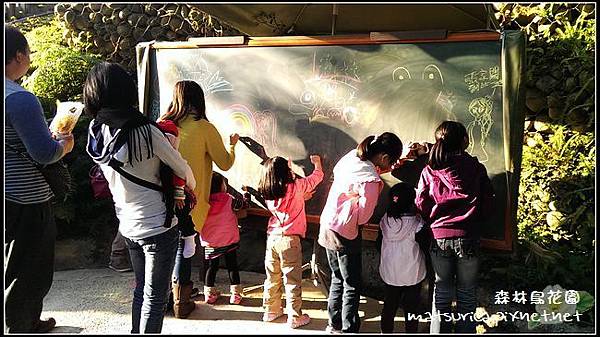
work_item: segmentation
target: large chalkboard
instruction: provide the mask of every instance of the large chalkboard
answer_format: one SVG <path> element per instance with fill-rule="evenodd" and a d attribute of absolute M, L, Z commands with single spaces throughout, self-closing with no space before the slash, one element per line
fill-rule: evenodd
<path fill-rule="evenodd" d="M 458 120 L 467 127 L 471 141 L 468 151 L 485 164 L 496 191 L 498 206 L 489 223 L 483 224 L 483 237 L 506 243 L 513 215 L 511 196 L 517 194 L 508 175 L 507 154 L 517 141 L 506 134 L 509 125 L 523 124 L 520 114 L 507 114 L 507 92 L 503 87 L 508 69 L 503 63 L 503 40 L 499 34 L 487 34 L 470 41 L 467 34 L 454 42 L 390 43 L 371 44 L 368 40 L 351 45 L 347 40 L 337 45 L 333 37 L 324 45 L 289 45 L 293 38 L 284 39 L 285 45 L 262 44 L 258 46 L 205 46 L 190 48 L 189 44 L 155 46 L 146 52 L 147 82 L 144 86 L 145 109 L 153 119 L 165 111 L 170 101 L 174 84 L 181 80 L 195 80 L 203 87 L 206 98 L 208 119 L 217 126 L 225 140 L 233 132 L 250 137 L 263 146 L 269 156 L 277 155 L 292 158 L 297 174 L 304 175 L 313 171 L 307 156 L 314 153 L 323 156 L 326 178 L 307 205 L 307 214 L 319 215 L 325 202 L 332 178 L 331 172 L 336 162 L 368 135 L 389 131 L 396 133 L 406 145 L 410 141 L 433 141 L 434 129 L 444 120 Z M 262 173 L 261 158 L 240 143 L 236 149 L 236 161 L 232 169 L 224 173 L 233 187 L 239 190 L 243 184 L 256 187 Z M 401 178 L 415 184 L 418 174 L 406 174 L 384 175 L 388 188 Z M 386 199 L 384 195 L 371 221 L 377 222 L 385 210 Z"/>

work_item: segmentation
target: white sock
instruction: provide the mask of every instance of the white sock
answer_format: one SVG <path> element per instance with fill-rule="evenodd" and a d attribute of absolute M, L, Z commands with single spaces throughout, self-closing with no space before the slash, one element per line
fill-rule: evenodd
<path fill-rule="evenodd" d="M 184 241 L 183 257 L 185 258 L 189 258 L 193 256 L 195 254 L 195 250 L 196 246 L 194 238 L 195 238 L 196 234 L 191 235 L 193 236 L 183 237 Z"/>

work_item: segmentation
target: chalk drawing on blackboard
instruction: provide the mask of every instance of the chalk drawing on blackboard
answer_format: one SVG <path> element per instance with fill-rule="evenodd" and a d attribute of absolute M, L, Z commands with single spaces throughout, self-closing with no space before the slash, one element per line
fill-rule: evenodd
<path fill-rule="evenodd" d="M 433 81 L 438 82 L 440 86 L 443 86 L 443 76 L 441 70 L 436 65 L 432 64 L 430 64 L 425 67 L 422 73 L 422 79 L 425 80 L 429 80 Z"/>
<path fill-rule="evenodd" d="M 493 98 L 497 87 L 501 86 L 500 70 L 498 66 L 494 66 L 484 69 L 474 70 L 463 77 L 468 90 L 472 93 L 477 93 L 486 88 L 492 88 L 491 94 L 475 98 L 469 103 L 468 110 L 469 114 L 474 118 L 468 125 L 467 128 L 471 142 L 466 152 L 473 154 L 475 147 L 474 129 L 479 125 L 480 133 L 480 139 L 479 143 L 483 155 L 480 159 L 481 162 L 486 162 L 489 158 L 488 154 L 485 148 L 493 123 L 493 115 L 494 103 Z"/>
<path fill-rule="evenodd" d="M 213 71 L 210 70 L 206 61 L 200 56 L 196 58 L 192 67 L 193 70 L 186 73 L 189 74 L 184 80 L 192 80 L 198 82 L 201 86 L 205 94 L 208 95 L 218 92 L 229 91 L 233 91 L 233 85 L 222 77 L 219 70 Z"/>
<path fill-rule="evenodd" d="M 500 74 L 499 66 L 493 66 L 486 69 L 481 69 L 473 71 L 469 73 L 464 76 L 464 80 L 468 90 L 472 93 L 477 92 L 484 88 L 488 87 L 493 88 L 498 87 L 502 85 Z"/>
<path fill-rule="evenodd" d="M 223 110 L 223 115 L 226 116 L 225 120 L 232 132 L 236 132 L 243 135 L 249 135 L 255 139 L 260 143 L 272 147 L 275 145 L 275 141 L 277 125 L 276 119 L 272 112 L 267 110 L 263 111 L 255 111 L 242 104 L 234 104 L 227 107 Z"/>
<path fill-rule="evenodd" d="M 404 67 L 398 67 L 392 71 L 392 80 L 395 81 L 400 81 L 408 79 L 411 79 L 411 75 L 408 69 Z"/>
<path fill-rule="evenodd" d="M 303 81 L 304 87 L 299 96 L 298 103 L 293 103 L 289 105 L 289 112 L 293 115 L 306 117 L 310 120 L 325 119 L 340 121 L 350 126 L 355 123 L 360 112 L 356 105 L 356 99 L 361 81 L 358 75 L 358 67 L 355 60 L 338 62 L 329 54 L 323 57 L 317 62 L 316 57 L 316 53 L 313 53 L 313 71 L 311 77 Z"/>

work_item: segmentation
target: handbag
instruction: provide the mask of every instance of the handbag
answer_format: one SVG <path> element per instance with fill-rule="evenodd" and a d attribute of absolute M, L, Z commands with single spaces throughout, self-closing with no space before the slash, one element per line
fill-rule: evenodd
<path fill-rule="evenodd" d="M 20 154 L 24 158 L 35 166 L 40 172 L 48 184 L 56 198 L 63 201 L 69 196 L 73 189 L 72 182 L 72 178 L 67 165 L 62 159 L 54 163 L 45 165 L 35 162 L 27 153 L 27 156 L 24 152 L 20 151 L 10 144 L 5 144 L 16 153 Z"/>
<path fill-rule="evenodd" d="M 94 164 L 91 168 L 89 172 L 90 184 L 92 188 L 93 194 L 95 199 L 101 199 L 112 198 L 112 195 L 109 186 L 108 182 L 104 176 L 102 171 L 98 165 Z"/>

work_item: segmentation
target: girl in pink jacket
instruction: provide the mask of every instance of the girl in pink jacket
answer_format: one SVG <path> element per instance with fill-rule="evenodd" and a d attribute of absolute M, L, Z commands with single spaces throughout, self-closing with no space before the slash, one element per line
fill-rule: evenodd
<path fill-rule="evenodd" d="M 265 163 L 265 173 L 259 184 L 258 191 L 265 200 L 269 211 L 273 214 L 270 218 L 268 223 L 265 259 L 266 279 L 264 284 L 263 305 L 265 309 L 263 321 L 270 322 L 283 315 L 281 296 L 285 288 L 287 307 L 288 323 L 292 329 L 308 324 L 310 320 L 308 315 L 302 313 L 302 259 L 301 238 L 305 237 L 307 224 L 306 219 L 304 194 L 313 191 L 324 177 L 320 157 L 316 155 L 311 155 L 310 159 L 315 168 L 312 174 L 305 178 L 296 178 L 287 160 L 281 157 L 270 158 Z"/>
<path fill-rule="evenodd" d="M 384 183 L 379 174 L 389 172 L 399 159 L 402 152 L 402 141 L 393 133 L 386 132 L 378 136 L 369 136 L 360 143 L 357 148 L 346 155 L 337 163 L 333 170 L 334 178 L 326 203 L 320 218 L 319 244 L 327 249 L 327 255 L 332 274 L 328 302 L 328 312 L 329 316 L 327 332 L 340 332 L 359 333 L 360 321 L 358 310 L 360 297 L 362 265 L 360 226 L 368 222 L 372 215 Z"/>
<path fill-rule="evenodd" d="M 249 198 L 245 196 L 243 200 L 233 198 L 233 196 L 227 193 L 227 178 L 217 172 L 212 172 L 211 187 L 209 201 L 210 207 L 207 218 L 201 232 L 200 237 L 201 244 L 205 249 L 204 269 L 205 273 L 205 280 L 204 293 L 206 303 L 214 304 L 220 294 L 215 286 L 216 275 L 219 268 L 219 257 L 224 256 L 229 275 L 231 296 L 230 297 L 230 304 L 240 304 L 242 291 L 237 262 L 236 251 L 239 247 L 240 238 L 237 219 L 235 211 L 248 206 Z"/>

